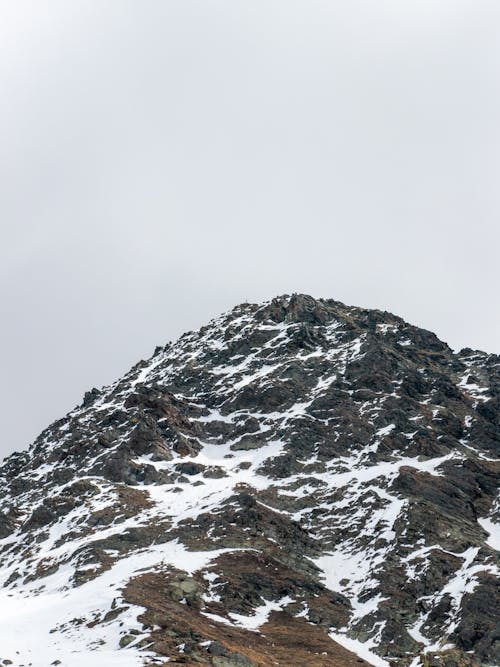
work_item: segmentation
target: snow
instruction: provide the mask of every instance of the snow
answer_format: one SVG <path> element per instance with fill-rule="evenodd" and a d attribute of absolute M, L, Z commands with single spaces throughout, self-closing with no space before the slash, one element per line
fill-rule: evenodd
<path fill-rule="evenodd" d="M 93 667 L 135 667 L 143 664 L 144 652 L 140 652 L 131 645 L 125 649 L 118 651 L 120 636 L 126 634 L 117 622 L 99 623 L 90 629 L 86 625 L 97 617 L 103 617 L 111 608 L 113 600 L 121 600 L 121 589 L 137 573 L 145 569 L 170 565 L 190 573 L 206 567 L 216 556 L 231 550 L 225 549 L 202 552 L 191 552 L 175 540 L 130 555 L 116 562 L 112 568 L 95 579 L 75 588 L 67 586 L 68 579 L 73 570 L 69 565 L 43 580 L 44 590 L 37 595 L 36 588 L 41 584 L 36 582 L 23 589 L 0 589 L 0 625 L 2 629 L 1 658 L 13 660 L 14 666 L 30 663 L 35 667 L 44 667 L 59 659 L 63 667 L 88 667 L 90 650 Z M 119 618 L 127 632 L 134 628 L 140 631 L 141 626 L 136 619 L 143 609 L 131 606 Z M 84 621 L 75 624 L 75 615 Z"/>
<path fill-rule="evenodd" d="M 415 622 L 413 626 L 408 626 L 407 630 L 411 637 L 416 641 L 421 643 L 425 646 L 429 646 L 429 640 L 422 634 L 421 629 L 423 625 L 427 619 L 427 614 L 419 615 L 419 619 Z"/>
<path fill-rule="evenodd" d="M 450 636 L 458 624 L 463 595 L 473 592 L 477 584 L 476 574 L 480 572 L 492 572 L 498 576 L 499 572 L 497 566 L 480 563 L 473 565 L 479 551 L 479 547 L 470 547 L 461 553 L 445 552 L 463 560 L 462 565 L 449 579 L 445 586 L 436 594 L 428 596 L 423 596 L 420 600 L 425 600 L 429 611 L 420 615 L 419 619 L 408 629 L 409 634 L 417 641 L 423 643 L 427 651 L 443 650 L 444 638 Z M 443 638 L 437 642 L 432 642 L 421 632 L 433 608 L 444 597 L 449 597 L 451 602 L 448 622 L 443 629 Z M 405 559 L 406 562 L 425 556 L 434 549 L 445 551 L 436 545 L 423 548 L 416 550 Z"/>
<path fill-rule="evenodd" d="M 488 400 L 488 396 L 484 395 L 489 393 L 488 387 L 481 387 L 477 382 L 471 381 L 471 373 L 467 372 L 461 379 L 458 385 L 465 394 L 467 394 L 476 399 L 475 408 L 479 401 L 484 402 Z M 473 366 L 470 365 L 471 369 L 474 370 Z"/>
<path fill-rule="evenodd" d="M 280 454 L 284 445 L 279 441 L 272 441 L 257 449 L 232 452 L 230 448 L 231 444 L 219 445 L 206 444 L 196 456 L 183 458 L 183 460 L 208 465 L 217 465 L 224 468 L 227 476 L 219 478 L 203 478 L 204 485 L 194 486 L 191 481 L 172 485 L 151 485 L 141 487 L 146 490 L 156 505 L 150 513 L 172 518 L 174 527 L 184 520 L 198 517 L 200 513 L 214 511 L 218 508 L 235 492 L 234 487 L 239 484 L 250 484 L 253 488 L 264 490 L 272 484 L 272 480 L 255 472 L 263 462 Z M 242 462 L 250 463 L 250 468 L 239 468 Z M 224 458 L 229 453 L 233 454 L 232 458 Z M 199 476 L 192 476 L 191 479 L 195 481 Z"/>
<path fill-rule="evenodd" d="M 220 623 L 233 627 L 234 624 L 228 619 L 217 614 L 202 611 L 201 614 L 209 619 L 218 623 Z"/>
<path fill-rule="evenodd" d="M 441 475 L 439 468 L 445 461 L 461 458 L 460 454 L 454 452 L 432 459 L 423 460 L 413 457 L 403 457 L 394 461 L 384 461 L 371 465 L 363 465 L 361 461 L 365 452 L 361 452 L 358 456 L 349 457 L 332 462 L 335 467 L 340 462 L 349 469 L 344 472 L 337 473 L 333 472 L 319 472 L 314 475 L 315 479 L 324 481 L 329 488 L 341 488 L 353 483 L 357 484 L 355 488 L 359 490 L 361 484 L 382 478 L 393 479 L 398 473 L 401 467 L 408 466 L 437 476 Z M 290 483 L 310 478 L 310 475 L 299 473 L 289 478 Z M 279 492 L 282 495 L 295 495 L 297 490 L 291 492 L 281 488 Z"/>
<path fill-rule="evenodd" d="M 375 667 L 390 667 L 390 663 L 376 654 L 371 650 L 370 646 L 355 639 L 350 638 L 345 635 L 330 631 L 329 635 L 332 639 L 350 651 L 357 654 L 361 658 L 372 664 Z"/>
<path fill-rule="evenodd" d="M 375 434 L 379 437 L 385 437 L 385 436 L 390 434 L 395 428 L 395 424 L 392 423 L 387 426 L 380 428 Z"/>
<path fill-rule="evenodd" d="M 486 541 L 489 546 L 498 551 L 500 551 L 500 523 L 496 523 L 490 518 L 479 518 L 478 522 L 484 530 L 488 532 L 489 535 Z"/>
<path fill-rule="evenodd" d="M 376 581 L 372 576 L 376 567 L 382 564 L 383 560 L 380 556 L 368 557 L 366 551 L 354 552 L 340 549 L 333 553 L 324 555 L 314 560 L 315 565 L 322 571 L 324 584 L 328 589 L 334 592 L 340 592 L 350 599 L 353 610 L 351 625 L 357 620 L 378 609 L 378 604 L 383 600 L 380 596 L 374 596 L 366 602 L 359 602 L 359 598 L 365 589 L 375 585 Z"/>
<path fill-rule="evenodd" d="M 396 333 L 398 330 L 398 326 L 393 324 L 385 323 L 377 323 L 376 326 L 376 331 L 379 333 L 385 334 L 389 332 L 392 333 Z"/>
<path fill-rule="evenodd" d="M 233 423 L 233 418 L 230 416 L 222 415 L 218 409 L 210 409 L 209 414 L 205 416 L 201 416 L 197 418 L 197 421 L 204 423 L 212 422 L 218 422 Z"/>
<path fill-rule="evenodd" d="M 275 602 L 271 601 L 267 601 L 262 605 L 255 608 L 252 616 L 247 616 L 235 613 L 229 613 L 230 618 L 235 622 L 235 624 L 247 630 L 256 631 L 267 622 L 272 611 L 281 611 L 286 606 L 295 601 L 288 596 L 286 596 Z"/>
<path fill-rule="evenodd" d="M 200 368 L 217 399 L 205 402 L 203 391 L 174 395 L 194 407 L 191 420 L 207 432 L 217 432 L 216 424 L 239 427 L 248 417 L 259 421 L 257 435 L 265 444 L 253 450 L 232 450 L 238 439 L 193 440 L 200 448 L 198 454 L 153 462 L 150 456 L 138 456 L 135 462 L 174 474 L 180 460 L 223 469 L 219 478 L 196 474 L 175 483 L 142 485 L 137 488 L 151 500 L 153 506 L 116 524 L 84 531 L 85 517 L 118 501 L 113 486 L 89 477 L 100 492 L 34 538 L 29 558 L 16 554 L 12 536 L 1 543 L 8 548 L 1 579 L 5 581 L 23 560 L 20 581 L 33 572 L 41 561 L 60 566 L 53 575 L 16 587 L 0 589 L 1 658 L 41 667 L 59 659 L 63 667 L 87 666 L 91 650 L 93 667 L 135 667 L 143 664 L 144 653 L 133 647 L 145 637 L 137 620 L 142 608 L 130 606 L 116 621 L 87 626 L 94 618 L 102 618 L 116 599 L 120 606 L 123 586 L 141 570 L 172 566 L 189 573 L 201 571 L 208 588 L 202 597 L 206 603 L 219 603 L 218 587 L 224 585 L 216 572 L 202 570 L 227 549 L 191 553 L 177 539 L 129 554 L 93 580 L 73 589 L 74 570 L 90 572 L 98 563 L 88 562 L 88 554 L 78 552 L 98 540 L 146 525 L 160 517 L 168 530 L 208 512 L 217 514 L 241 486 L 267 492 L 259 505 L 299 521 L 315 541 L 325 540 L 327 552 L 314 560 L 326 588 L 346 594 L 354 610 L 347 628 L 330 632 L 331 638 L 377 667 L 387 667 L 388 663 L 375 653 L 384 625 L 374 616 L 384 598 L 376 592 L 379 578 L 390 557 L 398 557 L 410 580 L 424 576 L 431 551 L 442 547 L 421 545 L 402 558 L 396 551 L 408 501 L 397 495 L 392 486 L 403 465 L 439 477 L 444 463 L 464 457 L 457 450 L 436 458 L 409 457 L 394 451 L 376 463 L 373 456 L 384 439 L 396 429 L 394 422 L 377 429 L 385 400 L 399 398 L 400 381 L 393 381 L 392 393 L 367 399 L 359 407 L 359 413 L 372 427 L 371 441 L 363 447 L 353 439 L 351 455 L 332 458 L 327 464 L 315 454 L 297 461 L 303 468 L 287 478 L 276 480 L 263 474 L 263 465 L 286 451 L 286 430 L 306 419 L 328 424 L 329 419 L 319 419 L 311 408 L 318 398 L 329 394 L 334 383 L 343 378 L 350 363 L 361 358 L 366 333 L 353 339 L 337 320 L 322 329 L 328 344 L 297 351 L 294 358 L 282 353 L 300 325 L 292 323 L 256 322 L 253 313 L 242 307 L 240 314 L 224 314 L 199 332 L 185 334 L 178 343 L 129 371 L 125 389 L 117 382 L 102 391 L 90 408 L 76 408 L 71 414 L 83 423 L 122 407 L 129 394 L 143 382 L 168 385 L 180 366 L 192 362 L 194 374 Z M 265 413 L 247 410 L 229 411 L 232 397 L 248 387 L 260 392 L 285 373 L 291 361 L 321 369 L 321 374 L 301 399 L 285 409 Z M 462 559 L 462 564 L 437 593 L 424 599 L 431 611 L 445 594 L 451 598 L 451 614 L 440 641 L 434 644 L 424 634 L 429 612 L 422 614 L 406 629 L 427 650 L 444 642 L 459 618 L 463 595 L 474 590 L 479 571 L 497 571 L 490 563 L 477 561 L 478 547 L 473 547 L 453 555 Z M 231 612 L 226 616 L 201 611 L 209 621 L 258 632 L 273 611 L 282 610 L 294 600 L 286 596 L 277 601 L 265 600 L 248 615 Z M 484 373 L 476 372 L 472 356 L 458 386 L 475 401 L 487 400 Z M 488 534 L 487 545 L 500 550 L 500 526 L 490 517 L 477 520 Z M 251 349 L 234 345 L 238 352 L 230 356 L 231 344 L 242 342 L 253 332 L 260 332 L 267 343 Z M 419 402 L 426 410 L 409 418 L 413 421 L 421 420 L 430 408 L 437 422 L 443 406 L 433 404 L 430 395 Z M 118 650 L 121 635 L 137 629 L 137 640 L 126 649 Z M 50 474 L 52 466 L 44 462 L 30 476 L 37 483 Z M 201 367 L 206 352 L 215 358 L 223 349 L 227 354 L 222 361 Z M 399 333 L 399 325 L 377 324 L 377 331 L 383 335 Z M 362 626 L 369 639 L 363 643 L 348 636 Z M 68 423 L 59 427 L 59 445 L 68 437 Z M 465 428 L 471 428 L 474 416 L 464 416 Z M 296 616 L 307 617 L 308 605 L 299 599 L 304 609 Z M 411 345 L 411 340 L 403 337 L 398 342 L 401 347 Z M 119 551 L 107 550 L 109 557 L 120 558 Z M 416 431 L 402 434 L 411 442 Z M 75 614 L 84 619 L 82 623 L 73 623 Z M 224 336 L 227 323 L 231 328 L 231 336 Z M 99 456 L 109 456 L 109 448 Z M 476 456 L 488 458 L 474 449 Z M 315 502 L 305 504 L 310 495 Z"/>
<path fill-rule="evenodd" d="M 258 632 L 262 625 L 268 622 L 271 611 L 280 611 L 295 600 L 286 595 L 277 601 L 266 601 L 261 605 L 255 608 L 252 615 L 245 615 L 232 612 L 228 613 L 229 619 L 211 612 L 200 612 L 205 616 L 213 621 L 234 627 L 239 627 L 254 632 Z M 208 601 L 214 601 L 212 597 Z"/>

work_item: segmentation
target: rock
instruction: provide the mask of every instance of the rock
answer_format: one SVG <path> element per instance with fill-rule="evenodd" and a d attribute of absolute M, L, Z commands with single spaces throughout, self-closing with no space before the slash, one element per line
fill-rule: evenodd
<path fill-rule="evenodd" d="M 94 403 L 96 399 L 100 396 L 101 392 L 96 388 L 92 388 L 91 390 L 87 391 L 84 395 L 84 397 L 82 405 L 84 407 L 88 407 Z"/>
<path fill-rule="evenodd" d="M 203 586 L 194 579 L 186 577 L 181 577 L 174 580 L 170 583 L 170 597 L 174 600 L 179 601 L 184 600 L 192 604 L 200 604 L 200 596 L 203 591 Z"/>
<path fill-rule="evenodd" d="M 212 664 L 216 667 L 257 667 L 255 663 L 242 654 L 236 652 L 230 654 L 226 656 L 214 656 L 212 659 Z"/>
<path fill-rule="evenodd" d="M 181 474 L 190 476 L 199 474 L 205 470 L 205 466 L 190 462 L 185 463 L 181 463 L 176 465 L 175 467 Z"/>
<path fill-rule="evenodd" d="M 265 440 L 261 437 L 258 437 L 250 435 L 245 435 L 237 442 L 231 445 L 231 450 L 236 451 L 246 451 L 260 448 L 265 444 Z"/>
<path fill-rule="evenodd" d="M 226 656 L 228 653 L 228 651 L 224 645 L 217 641 L 215 641 L 208 646 L 207 650 L 210 655 L 219 657 L 222 656 Z"/>
<path fill-rule="evenodd" d="M 129 634 L 122 636 L 119 641 L 119 644 L 120 648 L 125 648 L 128 646 L 137 639 L 137 637 L 133 635 Z"/>
<path fill-rule="evenodd" d="M 16 526 L 14 520 L 1 511 L 0 514 L 0 539 L 7 537 L 14 532 Z"/>
<path fill-rule="evenodd" d="M 74 621 L 55 623 L 47 638 L 47 650 L 56 644 L 59 633 L 71 631 L 76 643 L 80 633 L 109 624 L 101 638 L 107 651 L 110 637 L 120 637 L 120 646 L 150 647 L 160 660 L 168 656 L 180 664 L 228 665 L 314 663 L 329 667 L 357 660 L 328 639 L 330 630 L 366 642 L 393 667 L 408 667 L 422 656 L 424 667 L 470 667 L 500 664 L 498 627 L 498 558 L 489 524 L 500 520 L 496 502 L 500 472 L 500 357 L 469 349 L 456 353 L 434 335 L 385 312 L 350 307 L 336 301 L 295 294 L 260 304 L 243 304 L 142 361 L 108 388 L 88 392 L 82 405 L 47 427 L 28 450 L 6 458 L 0 469 L 0 585 L 20 595 L 75 595 L 75 586 L 114 580 L 121 572 L 114 605 L 97 603 L 91 614 L 75 605 Z M 423 643 L 414 638 L 417 626 L 429 645 L 455 645 L 455 649 L 422 655 Z M 239 615 L 266 624 L 261 632 L 251 632 L 235 622 Z"/>
<path fill-rule="evenodd" d="M 479 663 L 472 657 L 455 648 L 437 653 L 430 652 L 422 656 L 421 660 L 424 667 L 479 667 Z"/>
<path fill-rule="evenodd" d="M 24 532 L 31 530 L 36 530 L 49 524 L 55 520 L 57 515 L 50 509 L 45 505 L 40 505 L 33 511 L 27 522 L 23 525 L 21 530 Z"/>

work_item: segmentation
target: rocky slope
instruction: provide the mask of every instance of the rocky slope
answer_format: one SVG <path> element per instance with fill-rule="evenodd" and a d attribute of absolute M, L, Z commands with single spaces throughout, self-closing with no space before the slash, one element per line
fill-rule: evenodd
<path fill-rule="evenodd" d="M 212 665 L 216 667 L 381 665 L 402 666 L 500 665 L 499 522 L 498 484 L 500 467 L 500 357 L 468 349 L 455 353 L 434 335 L 385 312 L 353 308 L 337 302 L 293 294 L 261 305 L 245 304 L 157 351 L 108 388 L 87 392 L 81 405 L 41 433 L 28 451 L 9 456 L 0 469 L 0 659 L 4 664 L 126 667 L 147 664 Z"/>

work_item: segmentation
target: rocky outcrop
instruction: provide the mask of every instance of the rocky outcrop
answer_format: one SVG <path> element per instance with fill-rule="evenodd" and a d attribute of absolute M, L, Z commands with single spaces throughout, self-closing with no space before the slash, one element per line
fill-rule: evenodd
<path fill-rule="evenodd" d="M 51 647 L 51 661 L 66 661 L 73 650 L 119 650 L 155 663 L 168 656 L 169 664 L 250 665 L 345 665 L 382 659 L 392 666 L 467 667 L 499 664 L 498 603 L 499 562 L 494 533 L 499 518 L 498 485 L 500 466 L 500 357 L 468 349 L 455 353 L 437 337 L 388 313 L 349 307 L 339 302 L 292 294 L 261 305 L 245 304 L 160 349 L 108 388 L 87 392 L 81 405 L 46 429 L 27 452 L 13 454 L 0 467 L 0 580 L 8 602 L 58 595 L 72 604 L 38 641 Z M 112 598 L 85 606 L 97 588 Z M 20 661 L 33 658 L 26 648 L 16 646 Z"/>

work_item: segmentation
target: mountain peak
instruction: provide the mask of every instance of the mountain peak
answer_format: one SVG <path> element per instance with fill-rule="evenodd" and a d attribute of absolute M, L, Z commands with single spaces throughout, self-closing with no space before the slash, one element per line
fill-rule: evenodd
<path fill-rule="evenodd" d="M 142 361 L 109 387 L 87 391 L 81 405 L 43 431 L 28 451 L 11 455 L 0 469 L 0 578 L 5 639 L 0 647 L 0 657 L 16 664 L 86 664 L 103 665 L 204 664 L 222 667 L 271 665 L 336 667 L 364 662 L 392 667 L 493 665 L 500 660 L 496 638 L 498 567 L 497 490 L 500 467 L 500 358 L 466 349 L 456 354 L 434 335 L 386 312 L 350 307 L 336 301 L 292 293 L 261 304 L 242 304 Z M 35 626 L 33 639 L 17 629 Z"/>

